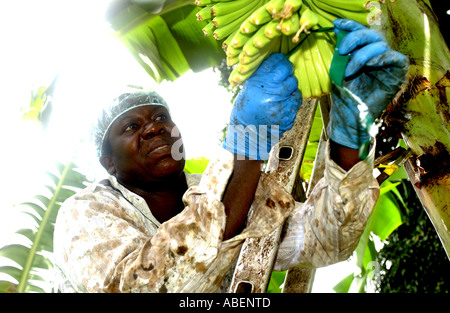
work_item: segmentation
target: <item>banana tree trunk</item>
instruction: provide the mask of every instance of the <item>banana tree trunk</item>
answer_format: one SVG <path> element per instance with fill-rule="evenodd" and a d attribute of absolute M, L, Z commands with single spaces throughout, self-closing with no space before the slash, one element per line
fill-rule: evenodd
<path fill-rule="evenodd" d="M 406 87 L 398 96 L 388 109 L 385 119 L 389 127 L 400 133 L 413 155 L 405 164 L 405 168 L 422 204 L 434 226 L 441 240 L 448 257 L 450 257 L 450 126 L 449 100 L 450 96 L 450 53 L 439 29 L 437 19 L 431 8 L 429 1 L 419 0 L 387 0 L 380 6 L 383 11 L 381 25 L 377 26 L 385 35 L 388 41 L 394 49 L 403 53 L 409 57 L 411 65 L 408 75 L 408 83 Z"/>

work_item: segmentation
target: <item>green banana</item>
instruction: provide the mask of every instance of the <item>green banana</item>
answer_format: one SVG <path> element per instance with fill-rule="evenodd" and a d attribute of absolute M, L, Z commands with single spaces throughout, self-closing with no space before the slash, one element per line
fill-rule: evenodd
<path fill-rule="evenodd" d="M 264 34 L 266 37 L 271 39 L 281 35 L 283 33 L 276 27 L 279 25 L 279 21 L 277 19 L 273 19 L 264 25 Z"/>
<path fill-rule="evenodd" d="M 297 78 L 299 87 L 303 98 L 308 98 L 312 97 L 312 93 L 308 75 L 303 57 L 303 53 L 302 49 L 298 49 L 288 58 L 294 65 L 294 74 Z"/>
<path fill-rule="evenodd" d="M 279 52 L 290 54 L 289 59 L 294 65 L 294 74 L 298 79 L 298 84 L 304 98 L 317 97 L 330 92 L 331 84 L 329 76 L 329 69 L 333 55 L 336 38 L 334 32 L 311 32 L 320 28 L 333 27 L 333 21 L 337 18 L 348 18 L 356 20 L 366 25 L 370 24 L 373 19 L 379 18 L 380 9 L 367 0 L 198 0 L 193 3 L 202 7 L 196 15 L 198 20 L 210 22 L 202 28 L 205 35 L 211 35 L 217 40 L 223 40 L 222 47 L 226 53 L 227 66 L 234 67 L 229 77 L 230 84 L 234 86 L 246 80 L 271 53 Z"/>
<path fill-rule="evenodd" d="M 227 64 L 227 66 L 230 67 L 234 65 L 239 63 L 239 55 L 237 55 L 232 57 L 228 57 L 226 58 Z"/>
<path fill-rule="evenodd" d="M 330 92 L 331 88 L 331 83 L 330 78 L 328 73 L 329 71 L 328 67 L 326 66 L 322 57 L 318 46 L 317 41 L 313 34 L 312 36 L 308 36 L 306 40 L 308 43 L 310 48 L 309 50 L 311 54 L 312 62 L 314 66 L 314 70 L 316 74 L 317 79 L 318 79 L 321 90 L 322 93 L 326 93 Z"/>
<path fill-rule="evenodd" d="M 238 30 L 231 40 L 231 45 L 235 48 L 241 48 L 251 37 L 252 39 L 252 34 L 244 33 Z"/>
<path fill-rule="evenodd" d="M 294 34 L 298 32 L 300 27 L 299 19 L 299 15 L 297 12 L 293 12 L 289 18 L 283 20 L 283 21 L 280 25 L 281 31 L 284 35 L 288 36 Z"/>
<path fill-rule="evenodd" d="M 247 19 L 241 24 L 240 29 L 240 30 L 243 34 L 244 33 L 250 34 L 255 32 L 259 29 L 259 25 L 254 25 L 256 24 L 251 23 L 249 19 Z"/>
<path fill-rule="evenodd" d="M 303 57 L 305 66 L 307 75 L 308 75 L 311 88 L 311 91 L 314 96 L 320 96 L 322 93 L 320 83 L 315 71 L 314 62 L 311 51 L 311 48 L 308 41 L 309 40 L 305 40 L 301 46 L 301 50 L 303 51 L 302 56 Z"/>
<path fill-rule="evenodd" d="M 285 0 L 273 0 L 266 4 L 266 9 L 272 16 L 277 13 L 281 12 L 285 2 Z"/>
<path fill-rule="evenodd" d="M 211 5 L 207 5 L 198 12 L 196 13 L 197 21 L 205 21 L 211 19 Z"/>
<path fill-rule="evenodd" d="M 220 2 L 215 4 L 211 6 L 211 14 L 215 16 L 225 15 L 228 14 L 236 12 L 242 10 L 243 8 L 247 8 L 247 10 L 253 9 L 258 3 L 260 1 L 250 0 L 233 0 L 235 1 L 224 2 Z"/>
<path fill-rule="evenodd" d="M 353 11 L 358 12 L 365 11 L 369 9 L 370 0 L 347 0 L 343 1 L 339 0 L 313 0 L 316 2 L 321 2 L 333 7 L 334 7 L 348 11 Z"/>
<path fill-rule="evenodd" d="M 259 25 L 264 24 L 268 22 L 272 19 L 272 16 L 266 9 L 267 4 L 264 4 L 266 5 L 260 7 L 256 10 L 253 13 L 250 17 L 249 21 L 255 25 Z"/>
<path fill-rule="evenodd" d="M 223 27 L 218 27 L 214 30 L 213 35 L 216 40 L 221 40 L 232 33 L 237 29 L 238 29 L 241 24 L 248 16 L 252 12 L 247 12 L 246 14 L 242 15 L 236 19 L 227 24 L 222 26 Z M 214 24 L 214 18 L 213 20 L 212 24 L 213 22 Z"/>
<path fill-rule="evenodd" d="M 364 25 L 368 25 L 368 21 L 367 16 L 368 18 L 368 12 L 362 12 L 364 11 L 359 12 L 349 11 L 335 7 L 334 7 L 323 2 L 317 1 L 315 1 L 315 5 L 319 8 L 332 14 L 340 18 L 347 18 L 352 19 Z"/>
<path fill-rule="evenodd" d="M 194 5 L 199 6 L 204 6 L 208 5 L 212 3 L 212 0 L 195 0 L 194 3 Z"/>
<path fill-rule="evenodd" d="M 214 30 L 214 26 L 212 22 L 209 22 L 207 25 L 202 28 L 202 30 L 205 36 L 207 36 L 212 35 Z"/>
<path fill-rule="evenodd" d="M 282 9 L 281 12 L 275 14 L 274 17 L 275 18 L 279 18 L 286 19 L 290 17 L 295 11 L 299 10 L 303 3 L 303 1 L 301 0 L 286 0 Z"/>

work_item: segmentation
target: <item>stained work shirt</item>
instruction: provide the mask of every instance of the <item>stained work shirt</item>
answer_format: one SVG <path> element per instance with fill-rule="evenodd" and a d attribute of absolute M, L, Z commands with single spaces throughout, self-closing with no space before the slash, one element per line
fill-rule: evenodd
<path fill-rule="evenodd" d="M 379 193 L 379 187 L 372 175 L 373 163 L 373 151 L 367 160 L 359 162 L 349 172 L 345 172 L 327 156 L 324 177 L 316 186 L 311 195 L 304 204 L 297 203 L 284 189 L 267 174 L 262 173 L 250 211 L 246 228 L 239 235 L 227 240 L 222 240 L 226 222 L 225 210 L 221 199 L 233 170 L 233 154 L 223 149 L 218 156 L 211 160 L 203 175 L 185 175 L 189 187 L 183 197 L 185 208 L 181 213 L 162 224 L 154 217 L 144 199 L 128 190 L 117 182 L 114 176 L 94 184 L 68 199 L 61 207 L 56 221 L 54 239 L 55 287 L 62 292 L 216 292 L 239 254 L 243 242 L 246 238 L 266 236 L 287 220 L 289 227 L 282 239 L 275 266 L 275 270 L 283 270 L 298 264 L 314 267 L 324 266 L 347 259 L 355 249 Z"/>

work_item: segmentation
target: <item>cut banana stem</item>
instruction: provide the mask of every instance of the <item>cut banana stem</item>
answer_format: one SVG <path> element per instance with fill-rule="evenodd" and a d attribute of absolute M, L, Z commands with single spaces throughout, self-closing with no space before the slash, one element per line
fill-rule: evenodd
<path fill-rule="evenodd" d="M 232 57 L 237 56 L 242 52 L 242 48 L 234 48 L 233 46 L 229 45 L 228 46 L 226 50 L 226 53 L 227 57 Z"/>
<path fill-rule="evenodd" d="M 212 35 L 214 30 L 214 26 L 212 22 L 209 22 L 207 25 L 202 28 L 202 30 L 205 36 L 207 36 Z"/>
<path fill-rule="evenodd" d="M 236 30 L 228 36 L 222 43 L 222 49 L 226 52 L 228 48 L 228 46 L 230 46 L 232 41 L 234 37 L 239 31 L 240 30 Z"/>
<path fill-rule="evenodd" d="M 281 31 L 284 35 L 288 36 L 294 34 L 298 31 L 300 26 L 299 21 L 299 16 L 297 12 L 294 12 L 291 16 L 290 18 L 284 20 L 282 24 L 281 25 Z"/>
<path fill-rule="evenodd" d="M 277 29 L 279 22 L 277 19 L 273 19 L 266 24 L 265 23 L 264 30 L 264 34 L 266 37 L 271 39 L 281 35 L 282 34 L 281 30 Z"/>
<path fill-rule="evenodd" d="M 301 13 L 300 22 L 300 28 L 299 33 L 303 32 L 304 30 L 306 33 L 310 33 L 308 31 L 311 27 L 316 26 L 319 22 L 318 14 L 314 12 L 308 8 L 304 8 L 306 9 Z"/>
<path fill-rule="evenodd" d="M 267 37 L 265 34 L 266 27 L 262 27 L 253 35 L 252 40 L 253 45 L 258 48 L 261 48 L 272 42 L 272 38 Z M 281 35 L 281 34 L 282 33 L 278 34 Z"/>
<path fill-rule="evenodd" d="M 212 0 L 195 0 L 194 3 L 194 5 L 200 6 L 204 6 L 208 5 L 212 3 Z"/>
<path fill-rule="evenodd" d="M 278 48 L 280 45 L 281 40 L 281 36 L 271 41 L 271 43 L 263 48 L 264 49 L 259 49 L 260 53 L 250 57 L 242 53 L 239 57 L 240 62 L 235 68 L 229 78 L 230 84 L 234 86 L 242 82 L 254 73 L 259 67 L 262 62 L 269 56 L 273 53 L 278 52 Z"/>
<path fill-rule="evenodd" d="M 301 0 L 286 0 L 282 9 L 281 12 L 274 15 L 274 18 L 280 18 L 285 19 L 289 18 L 292 14 L 294 12 L 298 10 L 299 10 L 303 3 L 303 1 Z"/>
<path fill-rule="evenodd" d="M 270 54 L 272 53 L 272 49 L 264 49 L 264 51 L 253 58 L 252 59 L 244 60 L 240 56 L 239 59 L 239 64 L 237 65 L 239 73 L 246 73 L 256 68 L 257 69 L 260 65 L 266 58 Z M 244 59 L 249 57 L 245 55 L 242 56 Z"/>
<path fill-rule="evenodd" d="M 227 64 L 227 66 L 230 67 L 234 65 L 239 63 L 239 55 L 237 55 L 232 57 L 228 57 L 226 58 Z"/>
<path fill-rule="evenodd" d="M 211 19 L 211 5 L 208 5 L 203 8 L 198 12 L 196 13 L 197 21 L 205 21 Z"/>
<path fill-rule="evenodd" d="M 231 40 L 231 45 L 235 48 L 239 48 L 243 47 L 246 42 L 251 38 L 252 38 L 252 34 L 244 33 L 238 30 Z"/>
<path fill-rule="evenodd" d="M 257 54 L 258 54 L 260 49 L 253 44 L 253 40 L 249 40 L 243 47 L 242 49 L 243 53 L 244 53 L 249 56 L 253 56 Z"/>
<path fill-rule="evenodd" d="M 241 24 L 240 29 L 240 30 L 242 33 L 246 33 L 250 34 L 255 32 L 259 29 L 259 25 L 254 25 L 256 24 L 251 23 L 249 19 L 247 19 Z"/>
<path fill-rule="evenodd" d="M 266 5 L 264 5 L 256 10 L 249 18 L 250 22 L 256 25 L 259 25 L 264 24 L 268 22 L 272 19 L 272 15 L 266 10 Z"/>
<path fill-rule="evenodd" d="M 266 4 L 266 9 L 269 13 L 273 15 L 277 13 L 281 12 L 285 2 L 285 0 L 272 0 Z"/>
<path fill-rule="evenodd" d="M 229 79 L 228 79 L 231 86 L 233 87 L 243 82 L 253 74 L 256 69 L 256 68 L 253 70 L 246 73 L 241 73 L 239 72 L 237 67 L 235 67 L 230 74 Z"/>

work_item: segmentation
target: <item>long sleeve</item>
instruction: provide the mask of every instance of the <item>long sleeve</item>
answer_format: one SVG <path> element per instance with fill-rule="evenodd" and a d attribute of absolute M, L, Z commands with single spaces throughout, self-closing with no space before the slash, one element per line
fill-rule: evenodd
<path fill-rule="evenodd" d="M 268 176 L 263 174 L 257 189 L 252 210 L 252 217 L 242 233 L 226 241 L 222 240 L 226 219 L 224 207 L 221 199 L 233 168 L 232 154 L 224 150 L 217 160 L 211 160 L 199 185 L 189 188 L 183 198 L 185 209 L 175 217 L 160 225 L 144 207 L 130 202 L 136 195 L 124 197 L 125 189 L 113 194 L 110 189 L 103 189 L 97 186 L 95 190 L 91 189 L 75 196 L 64 204 L 59 213 L 54 235 L 55 261 L 57 268 L 64 278 L 59 285 L 63 291 L 90 292 L 214 292 L 219 286 L 223 277 L 232 265 L 239 252 L 242 243 L 245 238 L 264 236 L 283 223 L 294 207 L 294 202 L 290 196 Z"/>
<path fill-rule="evenodd" d="M 286 223 L 275 266 L 275 270 L 285 270 L 293 266 L 320 267 L 346 260 L 355 249 L 364 230 L 365 226 L 379 195 L 379 186 L 372 173 L 373 169 L 374 147 L 366 160 L 361 161 L 347 172 L 338 166 L 329 156 L 329 147 L 327 147 L 326 165 L 324 176 L 317 184 L 304 204 L 297 203 Z"/>

